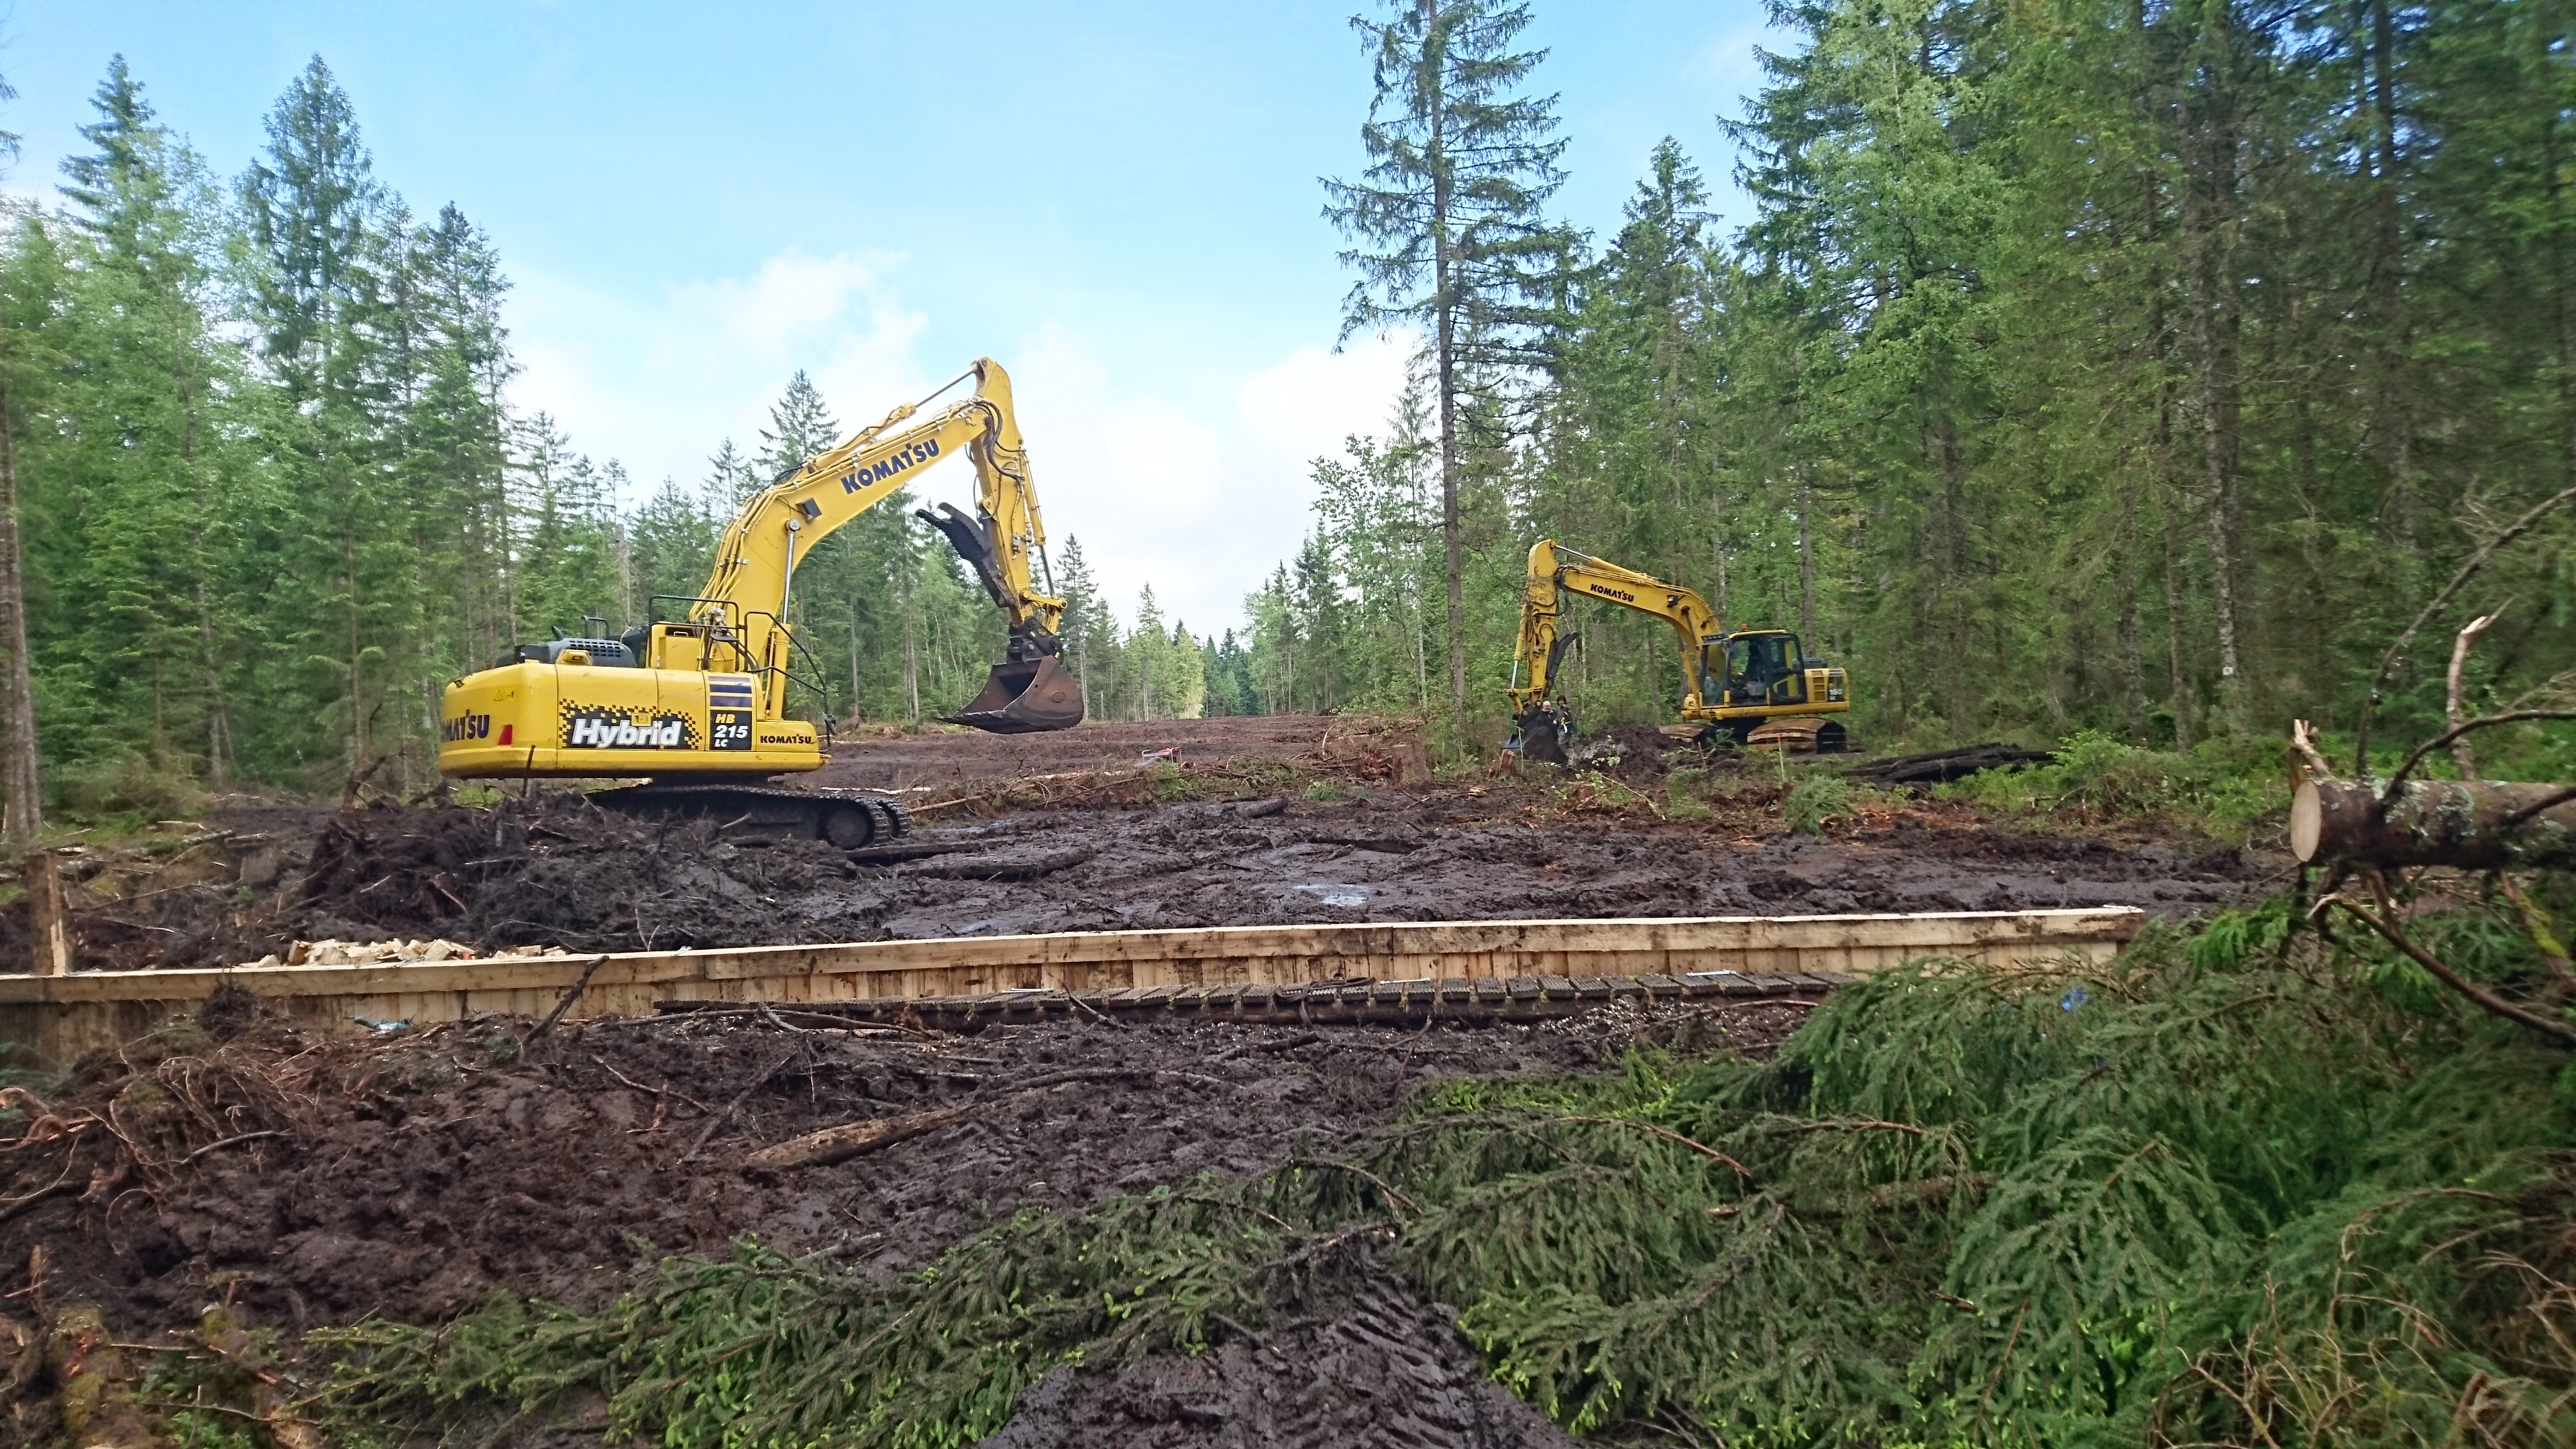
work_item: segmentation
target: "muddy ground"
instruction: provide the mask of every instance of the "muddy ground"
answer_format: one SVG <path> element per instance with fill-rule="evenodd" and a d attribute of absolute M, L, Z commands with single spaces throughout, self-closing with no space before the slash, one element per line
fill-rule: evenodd
<path fill-rule="evenodd" d="M 1005 779 L 1136 766 L 1151 756 L 1188 764 L 1251 760 L 1292 760 L 1374 738 L 1384 731 L 1379 721 L 1362 717 L 1290 715 L 1161 721 L 1089 721 L 1069 731 L 1000 736 L 942 726 L 915 736 L 890 727 L 859 728 L 834 740 L 831 763 L 812 778 L 823 786 L 875 789 L 933 788 L 963 781 Z"/>
<path fill-rule="evenodd" d="M 11 1098 L 17 1141 L 0 1162 L 0 1311 L 35 1320 L 89 1303 L 129 1342 L 187 1329 L 212 1302 L 286 1334 L 368 1318 L 439 1322 L 499 1289 L 595 1307 L 660 1253 L 718 1253 L 744 1233 L 794 1254 L 824 1251 L 865 1274 L 901 1274 L 1025 1205 L 1076 1207 L 1203 1173 L 1256 1173 L 1296 1151 L 1387 1120 L 1408 1092 L 1446 1076 L 1593 1070 L 1638 1041 L 1767 1052 L 1801 1015 L 1795 1003 L 1621 1009 L 1539 1026 L 1417 1030 L 1075 1022 L 991 1028 L 973 1036 L 793 1030 L 757 1017 L 702 1015 L 568 1026 L 529 1040 L 526 1020 L 493 1018 L 367 1040 L 312 1040 L 237 997 L 83 1070 L 48 1096 Z M 1485 1382 L 1447 1314 L 1388 1279 L 1365 1274 L 1206 1362 L 1153 1357 L 1112 1374 L 1061 1374 L 1040 1386 L 1004 1444 L 1562 1444 L 1534 1412 Z M 993 1111 L 847 1164 L 768 1173 L 745 1169 L 746 1152 L 825 1125 L 979 1101 Z M 43 1373 L 11 1380 L 5 1345 L 42 1339 L 35 1324 L 0 1318 L 0 1384 L 15 1383 L 19 1442 L 39 1442 L 47 1411 Z"/>
<path fill-rule="evenodd" d="M 1777 769 L 1674 752 L 1647 730 L 1589 775 L 1428 780 L 1417 743 L 1351 721 L 1250 719 L 1084 727 L 1114 745 L 1107 770 L 1017 774 L 1054 746 L 981 735 L 937 735 L 840 746 L 830 778 L 896 777 L 935 757 L 961 773 L 942 786 L 900 787 L 918 816 L 905 850 L 844 853 L 819 842 L 723 838 L 711 826 L 635 821 L 561 790 L 520 792 L 482 809 L 373 806 L 345 812 L 278 802 L 223 804 L 134 848 L 69 860 L 81 967 L 139 969 L 252 960 L 300 940 L 441 937 L 485 948 L 654 949 L 1227 924 L 1983 910 L 2131 904 L 2168 918 L 2207 911 L 2270 889 L 2282 863 L 2166 829 L 2104 838 L 2019 828 L 1922 794 L 1891 793 L 1807 836 L 1783 829 Z M 1183 759 L 1140 768 L 1127 746 L 1180 737 Z M 0 916 L 0 954 L 25 950 L 16 910 Z"/>
<path fill-rule="evenodd" d="M 881 1276 L 902 1273 L 1027 1204 L 1072 1208 L 1204 1173 L 1255 1173 L 1313 1143 L 1384 1123 L 1411 1090 L 1448 1075 L 1592 1071 L 1640 1035 L 1681 1048 L 1768 1051 L 1796 1022 L 1795 1004 L 1620 1009 L 1535 1028 L 1393 1030 L 1062 1021 L 961 1035 L 814 1030 L 727 1014 L 557 1027 L 496 1018 L 354 1041 L 303 1038 L 234 993 L 203 1018 L 0 1099 L 0 1440 L 43 1442 L 59 1395 L 34 1346 L 84 1302 L 124 1341 L 175 1342 L 215 1302 L 275 1331 L 290 1362 L 304 1329 L 377 1317 L 437 1323 L 497 1289 L 596 1306 L 660 1254 L 718 1254 L 742 1234 Z M 1367 722 L 1310 718 L 1089 726 L 1061 737 L 926 736 L 843 742 L 821 783 L 899 790 L 919 816 L 906 850 L 847 851 L 634 821 L 557 790 L 470 809 L 231 800 L 132 842 L 68 858 L 83 969 L 247 961 L 299 939 L 437 936 L 477 945 L 619 949 L 1242 923 L 1991 909 L 2130 903 L 2174 917 L 2268 892 L 2276 862 L 2167 829 L 2132 827 L 2116 839 L 2018 829 L 1924 795 L 1878 795 L 1813 836 L 1785 831 L 1778 768 L 1700 755 L 1644 730 L 1613 735 L 1585 773 L 1431 780 L 1419 743 Z M 1365 1270 L 1206 1355 L 1049 1375 L 996 1445 L 1564 1445 L 1564 1436 L 1485 1379 L 1447 1310 Z M 993 1111 L 847 1164 L 774 1174 L 745 1170 L 746 1152 L 825 1125 L 984 1101 Z M 26 949 L 16 912 L 0 914 L 0 952 Z M 597 1442 L 524 1425 L 511 1443 Z"/>

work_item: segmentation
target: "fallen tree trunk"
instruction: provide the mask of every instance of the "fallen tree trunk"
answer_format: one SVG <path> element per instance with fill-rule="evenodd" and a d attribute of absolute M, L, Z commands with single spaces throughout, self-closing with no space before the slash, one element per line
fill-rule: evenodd
<path fill-rule="evenodd" d="M 748 1154 L 744 1160 L 747 1167 L 769 1170 L 837 1163 L 939 1130 L 1000 1104 L 982 1102 L 961 1104 L 886 1118 L 871 1119 L 815 1132 Z"/>
<path fill-rule="evenodd" d="M 2045 764 L 2052 758 L 2048 753 L 2005 744 L 1987 744 L 1868 762 L 1846 771 L 1846 779 L 1885 787 L 1950 783 L 1983 770 Z"/>
<path fill-rule="evenodd" d="M 2473 869 L 2576 865 L 2576 788 L 2550 784 L 2407 780 L 2383 808 L 2378 785 L 2356 780 L 2311 780 L 2301 783 L 2293 799 L 2289 833 L 2293 853 L 2303 862 L 2339 862 L 2380 867 L 2439 865 Z"/>

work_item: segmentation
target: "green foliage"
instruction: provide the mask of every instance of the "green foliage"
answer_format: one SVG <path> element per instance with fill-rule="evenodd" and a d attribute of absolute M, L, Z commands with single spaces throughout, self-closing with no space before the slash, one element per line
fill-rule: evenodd
<path fill-rule="evenodd" d="M 349 99 L 318 57 L 294 79 L 268 116 L 266 149 L 227 197 L 185 143 L 161 124 L 122 59 L 112 62 L 83 135 L 93 150 L 65 161 L 60 213 L 11 209 L 0 245 L 0 352 L 25 533 L 31 655 L 40 732 L 58 805 L 88 818 L 177 806 L 193 778 L 220 789 L 243 777 L 335 787 L 351 764 L 389 756 L 378 783 L 408 792 L 433 774 L 438 689 L 524 640 L 645 621 L 657 595 L 695 595 L 706 581 L 719 528 L 778 470 L 838 441 L 838 424 L 803 373 L 789 380 L 752 460 L 725 441 L 700 484 L 669 480 L 640 498 L 619 463 L 584 457 L 545 415 L 514 415 L 505 388 L 517 371 L 499 315 L 508 284 L 489 240 L 452 204 L 424 224 L 375 175 Z M 1002 624 L 980 589 L 900 494 L 831 538 L 800 567 L 793 617 L 821 695 L 796 707 L 914 722 L 962 707 L 1000 653 Z M 1204 691 L 1198 641 L 1150 616 L 1123 642 L 1068 540 L 1064 551 L 1088 693 L 1103 713 L 1197 714 Z"/>
<path fill-rule="evenodd" d="M 1853 793 L 1847 781 L 1837 774 L 1819 772 L 1805 775 L 1791 789 L 1782 806 L 1784 824 L 1794 833 L 1817 834 L 1828 819 L 1849 816 L 1853 802 Z"/>
<path fill-rule="evenodd" d="M 2289 798 L 2288 776 L 2276 750 L 2251 742 L 2208 740 L 2189 753 L 2144 749 L 2088 729 L 2066 738 L 2047 765 L 1981 772 L 1938 792 L 1947 798 L 1969 800 L 1999 810 L 2023 813 L 2065 813 L 2095 822 L 2158 816 L 2190 824 L 2220 838 L 2239 837 L 2260 818 L 2286 810 Z"/>
<path fill-rule="evenodd" d="M 615 1433 L 649 1432 L 671 1443 L 918 1445 L 967 1443 L 1002 1422 L 1019 1390 L 1053 1363 L 1201 1346 L 1307 1296 L 1365 1252 L 1450 1304 L 1501 1380 L 1572 1428 L 1624 1437 L 1654 1425 L 1735 1443 L 2555 1443 L 2574 1430 L 2576 1298 L 2576 1128 L 2553 1089 L 2566 1057 L 2444 998 L 2417 1005 L 2357 986 L 2354 960 L 2316 942 L 2285 950 L 2270 907 L 2209 940 L 2158 927 L 2118 965 L 2040 972 L 1927 962 L 1837 993 L 1769 1062 L 1636 1051 L 1607 1073 L 1454 1080 L 1426 1090 L 1403 1118 L 1251 1179 L 1206 1179 L 1061 1215 L 1032 1211 L 963 1242 L 933 1268 L 895 1284 L 744 1245 L 727 1261 L 666 1263 L 651 1284 L 597 1315 L 500 1300 L 440 1331 L 376 1324 L 337 1334 L 344 1412 L 406 1418 L 488 1401 L 534 1408 L 575 1387 L 607 1394 Z"/>
<path fill-rule="evenodd" d="M 1780 10 L 1786 31 L 1728 135 L 1752 213 L 1731 236 L 1710 224 L 1699 168 L 1669 139 L 1633 157 L 1640 183 L 1615 234 L 1566 240 L 1530 343 L 1480 381 L 1499 401 L 1462 409 L 1468 438 L 1458 498 L 1471 700 L 1495 714 L 1510 676 L 1521 554 L 1539 536 L 1692 585 L 1734 626 L 1784 624 L 1851 669 L 1857 735 L 1889 749 L 2090 732 L 2178 756 L 2183 776 L 2210 775 L 2199 741 L 2273 737 L 2292 715 L 2353 727 L 2381 650 L 2461 562 L 2512 518 L 2561 490 L 2576 411 L 2564 314 L 2576 228 L 2562 174 L 2563 114 L 2576 97 L 2568 17 L 2553 7 L 2456 0 L 2410 8 L 1819 1 Z M 2449 631 L 2512 598 L 2465 675 L 2473 705 L 2513 700 L 2576 657 L 2576 514 L 2552 514 L 2431 621 L 2381 693 L 2382 737 L 2418 738 L 2438 725 Z M 1683 681 L 1659 621 L 1587 604 L 1564 685 L 1588 723 L 1670 718 Z M 1387 558 L 1423 552 L 1418 520 L 1399 514 L 1355 537 L 1335 489 L 1384 457 L 1359 446 L 1326 467 L 1316 523 L 1345 596 L 1373 594 Z M 1299 658 L 1334 658 L 1340 698 L 1395 699 L 1417 686 L 1417 666 L 1384 620 L 1297 619 Z M 2491 751 L 2524 779 L 2576 774 L 2576 730 L 2535 725 Z M 1276 608 L 1256 612 L 1255 652 L 1286 640 Z M 2224 834 L 2261 806 L 2219 799 Z M 1544 64 L 1513 77 L 1543 91 Z"/>

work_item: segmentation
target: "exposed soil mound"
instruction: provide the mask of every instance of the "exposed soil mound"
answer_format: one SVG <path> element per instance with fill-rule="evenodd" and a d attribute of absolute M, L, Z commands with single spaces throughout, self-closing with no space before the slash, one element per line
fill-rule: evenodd
<path fill-rule="evenodd" d="M 787 925 L 776 908 L 780 900 L 856 874 L 843 853 L 821 842 L 762 838 L 725 840 L 712 823 L 643 820 L 604 810 L 569 792 L 546 792 L 490 810 L 369 808 L 335 815 L 318 836 L 300 897 L 318 915 L 395 932 L 461 933 L 487 949 L 548 943 L 576 950 L 629 950 L 876 939 L 884 932 L 864 911 L 821 910 Z"/>
<path fill-rule="evenodd" d="M 507 823 L 500 817 L 456 808 L 404 809 L 382 806 L 341 812 L 330 819 L 316 836 L 301 894 L 305 904 L 323 905 L 342 918 L 396 929 L 460 916 L 470 910 L 467 897 L 490 868 L 510 863 L 500 850 Z"/>

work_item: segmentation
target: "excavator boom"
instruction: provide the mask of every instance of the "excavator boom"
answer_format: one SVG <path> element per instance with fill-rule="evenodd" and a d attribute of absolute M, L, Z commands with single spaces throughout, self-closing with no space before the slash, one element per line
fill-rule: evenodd
<path fill-rule="evenodd" d="M 1082 718 L 1080 692 L 1056 660 L 1064 600 L 1039 588 L 1033 565 L 1044 565 L 1045 534 L 1007 375 L 998 364 L 983 358 L 965 375 L 977 379 L 976 394 L 906 427 L 922 404 L 900 405 L 882 420 L 788 474 L 750 503 L 726 531 L 707 585 L 692 606 L 692 618 L 738 628 L 765 678 L 785 683 L 790 643 L 784 622 L 795 562 L 831 533 L 909 483 L 921 468 L 961 453 L 971 460 L 978 481 L 977 513 L 972 518 L 950 504 L 917 513 L 946 536 L 1008 618 L 1008 656 L 956 721 L 1006 733 L 1069 728 Z"/>

